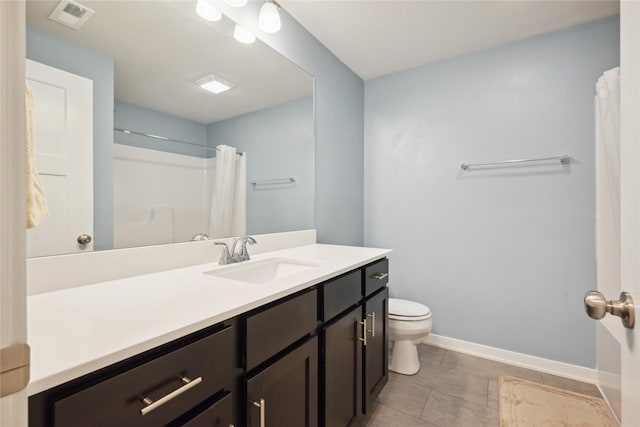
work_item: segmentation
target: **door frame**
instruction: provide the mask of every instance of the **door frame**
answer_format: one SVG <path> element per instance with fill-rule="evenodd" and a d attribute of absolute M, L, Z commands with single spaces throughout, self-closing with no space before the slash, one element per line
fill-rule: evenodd
<path fill-rule="evenodd" d="M 25 148 L 25 71 L 26 35 L 25 4 L 24 0 L 16 1 L 0 1 L 0 236 L 0 325 L 0 348 L 6 349 L 27 344 L 26 298 L 26 247 Z M 0 425 L 27 426 L 27 397 L 25 388 L 16 393 L 0 398 Z M 18 368 L 26 372 L 28 377 L 29 362 L 27 351 L 25 359 L 20 362 Z M 12 369 L 18 366 L 14 364 L 1 369 Z"/>

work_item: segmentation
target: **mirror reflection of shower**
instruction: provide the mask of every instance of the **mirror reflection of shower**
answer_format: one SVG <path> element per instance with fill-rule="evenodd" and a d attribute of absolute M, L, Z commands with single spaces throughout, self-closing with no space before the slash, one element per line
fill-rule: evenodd
<path fill-rule="evenodd" d="M 246 155 L 232 154 L 231 163 L 223 156 L 196 157 L 116 144 L 114 159 L 114 247 L 119 248 L 187 241 L 199 236 L 198 241 L 205 235 L 210 239 L 246 233 Z"/>

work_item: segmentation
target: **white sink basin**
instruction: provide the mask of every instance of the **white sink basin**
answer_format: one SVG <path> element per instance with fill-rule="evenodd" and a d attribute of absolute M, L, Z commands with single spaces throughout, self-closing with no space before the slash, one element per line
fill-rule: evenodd
<path fill-rule="evenodd" d="M 283 258 L 271 258 L 263 260 L 251 261 L 240 263 L 203 273 L 210 275 L 233 280 L 252 283 L 263 283 L 278 279 L 314 268 L 321 264 L 307 261 Z"/>

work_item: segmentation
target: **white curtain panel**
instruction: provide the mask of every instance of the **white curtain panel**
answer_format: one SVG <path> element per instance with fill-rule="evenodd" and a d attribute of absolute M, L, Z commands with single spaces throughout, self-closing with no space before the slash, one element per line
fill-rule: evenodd
<path fill-rule="evenodd" d="M 236 166 L 235 189 L 231 236 L 242 236 L 247 234 L 246 229 L 246 166 L 248 153 L 244 152 L 242 155 L 236 156 Z"/>
<path fill-rule="evenodd" d="M 606 179 L 608 183 L 611 205 L 616 237 L 620 238 L 620 144 L 619 140 L 620 118 L 620 67 L 605 72 L 598 80 L 596 84 L 595 110 L 596 114 L 596 143 L 603 148 L 606 171 Z"/>
<path fill-rule="evenodd" d="M 216 167 L 211 206 L 210 213 L 210 231 L 209 236 L 213 238 L 228 237 L 232 235 L 233 213 L 235 189 L 236 185 L 235 181 L 236 173 L 236 148 L 224 145 L 218 145 L 216 155 Z"/>

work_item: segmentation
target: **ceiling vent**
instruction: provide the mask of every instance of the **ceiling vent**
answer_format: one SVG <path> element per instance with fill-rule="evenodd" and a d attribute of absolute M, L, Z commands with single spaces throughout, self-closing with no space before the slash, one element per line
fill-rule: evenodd
<path fill-rule="evenodd" d="M 91 9 L 72 0 L 62 0 L 49 16 L 49 19 L 74 29 L 79 29 L 95 12 Z"/>

